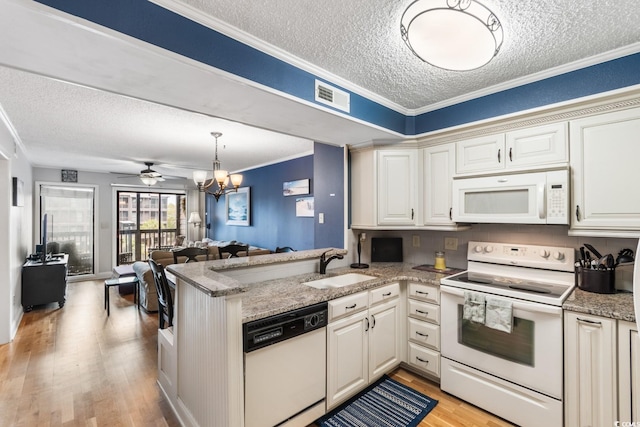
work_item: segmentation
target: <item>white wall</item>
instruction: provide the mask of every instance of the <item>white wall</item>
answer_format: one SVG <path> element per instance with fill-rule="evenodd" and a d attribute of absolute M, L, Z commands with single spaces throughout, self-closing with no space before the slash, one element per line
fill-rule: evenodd
<path fill-rule="evenodd" d="M 4 122 L 0 119 L 0 344 L 7 343 L 15 337 L 22 316 L 21 299 L 21 267 L 31 248 L 32 205 L 31 200 L 32 176 L 31 167 L 24 154 L 14 142 L 13 136 Z M 12 207 L 12 177 L 18 177 L 24 184 L 24 207 Z"/>
<path fill-rule="evenodd" d="M 98 185 L 97 196 L 97 216 L 96 220 L 98 224 L 96 275 L 100 277 L 107 277 L 111 275 L 112 268 L 115 264 L 115 250 L 114 246 L 116 229 L 114 227 L 115 209 L 114 205 L 115 199 L 113 183 L 122 184 L 131 184 L 137 186 L 129 188 L 134 191 L 139 191 L 147 187 L 141 187 L 138 178 L 122 179 L 113 174 L 78 171 L 78 184 Z M 39 168 L 34 168 L 33 175 L 34 182 L 50 182 L 57 183 L 61 182 L 61 169 Z M 162 189 L 173 190 L 185 190 L 185 185 L 195 186 L 192 180 L 183 180 L 173 180 L 169 183 L 165 182 L 161 185 L 156 185 L 151 188 L 155 191 Z M 39 217 L 39 212 L 34 214 Z M 128 188 L 120 188 L 125 190 Z"/>

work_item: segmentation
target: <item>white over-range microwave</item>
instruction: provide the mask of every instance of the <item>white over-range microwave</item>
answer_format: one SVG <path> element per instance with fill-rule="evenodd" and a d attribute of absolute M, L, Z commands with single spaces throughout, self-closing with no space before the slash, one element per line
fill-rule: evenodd
<path fill-rule="evenodd" d="M 569 224 L 569 169 L 519 173 L 507 175 L 457 178 L 453 182 L 453 194 L 452 209 L 453 220 L 457 222 L 476 223 L 554 224 Z"/>

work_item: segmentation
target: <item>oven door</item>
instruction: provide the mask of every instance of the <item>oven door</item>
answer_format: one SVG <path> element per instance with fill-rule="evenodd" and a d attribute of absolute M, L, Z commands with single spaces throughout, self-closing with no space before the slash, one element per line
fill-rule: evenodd
<path fill-rule="evenodd" d="M 498 297 L 512 302 L 513 306 L 512 332 L 508 333 L 489 328 L 484 325 L 463 319 L 464 290 L 449 286 L 441 286 L 441 352 L 442 356 L 555 398 L 561 400 L 563 392 L 563 331 L 562 308 L 505 297 Z"/>

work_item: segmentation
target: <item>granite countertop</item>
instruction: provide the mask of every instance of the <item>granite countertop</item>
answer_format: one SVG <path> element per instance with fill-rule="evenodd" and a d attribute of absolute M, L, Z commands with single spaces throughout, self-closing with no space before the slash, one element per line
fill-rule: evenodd
<path fill-rule="evenodd" d="M 635 322 L 633 294 L 629 293 L 603 294 L 589 292 L 576 288 L 565 301 L 563 305 L 564 310 L 589 314 L 620 320 Z"/>
<path fill-rule="evenodd" d="M 393 282 L 406 280 L 439 286 L 441 278 L 445 277 L 449 274 L 443 274 L 421 271 L 413 269 L 414 264 L 400 263 L 371 263 L 369 269 L 352 269 L 347 267 L 328 270 L 327 274 L 312 273 L 293 276 L 244 285 L 245 291 L 241 296 L 242 300 L 242 311 L 243 323 L 326 301 L 384 285 Z M 329 289 L 318 289 L 301 284 L 308 281 L 349 273 L 355 272 L 376 277 L 374 279 L 339 288 Z"/>

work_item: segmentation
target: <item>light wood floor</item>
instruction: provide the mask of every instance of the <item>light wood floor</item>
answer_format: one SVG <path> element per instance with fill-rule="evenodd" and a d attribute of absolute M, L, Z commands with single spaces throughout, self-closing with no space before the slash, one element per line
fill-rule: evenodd
<path fill-rule="evenodd" d="M 59 310 L 56 304 L 35 308 L 32 312 L 24 314 L 18 333 L 13 342 L 0 346 L 0 426 L 110 426 L 179 426 L 178 422 L 156 384 L 157 315 L 136 310 L 130 295 L 121 298 L 116 289 L 111 289 L 111 315 L 107 318 L 103 298 L 103 281 L 68 283 L 66 306 Z M 413 387 L 440 402 L 419 426 L 509 426 L 510 424 L 442 392 L 437 385 L 400 368 L 390 376 Z"/>

